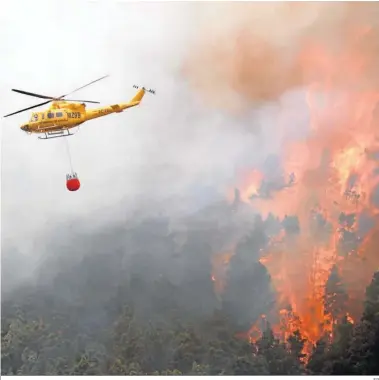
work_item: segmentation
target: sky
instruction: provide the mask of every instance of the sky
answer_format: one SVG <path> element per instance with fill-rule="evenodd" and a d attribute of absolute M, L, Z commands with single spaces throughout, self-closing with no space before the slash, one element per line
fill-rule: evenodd
<path fill-rule="evenodd" d="M 246 120 L 238 120 L 218 109 L 209 108 L 187 84 L 181 72 L 181 67 L 190 42 L 196 35 L 198 16 L 202 6 L 195 3 L 157 2 L 89 1 L 79 0 L 62 2 L 53 0 L 14 0 L 3 2 L 1 29 L 3 34 L 1 68 L 1 111 L 4 115 L 37 103 L 37 99 L 12 92 L 13 88 L 49 95 L 58 96 L 106 74 L 111 76 L 76 93 L 77 98 L 100 101 L 102 105 L 128 101 L 135 93 L 134 84 L 156 89 L 156 96 L 146 94 L 140 107 L 85 123 L 76 134 L 68 139 L 39 140 L 35 135 L 28 135 L 20 130 L 18 126 L 30 119 L 30 110 L 1 120 L 1 174 L 2 252 L 3 256 L 15 248 L 25 255 L 36 255 L 35 244 L 64 223 L 84 223 L 80 227 L 89 227 L 129 215 L 138 207 L 148 207 L 175 198 L 173 209 L 183 208 L 189 196 L 198 205 L 211 201 L 231 185 L 236 165 L 247 157 L 256 146 L 255 137 L 244 128 Z M 73 166 L 81 182 L 81 189 L 74 193 L 67 192 L 64 179 L 70 169 L 66 143 L 70 150 Z M 250 123 L 256 122 L 249 114 Z"/>
<path fill-rule="evenodd" d="M 62 231 L 62 236 L 72 232 L 73 237 L 80 231 L 95 231 L 118 221 L 129 222 L 135 212 L 150 216 L 164 214 L 173 218 L 192 213 L 198 209 L 226 197 L 233 189 L 240 171 L 261 166 L 269 155 L 279 153 L 284 140 L 301 134 L 302 126 L 308 125 L 304 94 L 294 89 L 280 97 L 279 102 L 257 102 L 238 114 L 229 108 L 228 97 L 219 105 L 192 86 L 185 69 L 198 42 L 204 40 L 204 30 L 218 34 L 219 30 L 206 24 L 210 16 L 227 20 L 228 7 L 202 2 L 145 2 L 70 0 L 64 2 L 53 0 L 5 0 L 0 25 L 3 42 L 0 76 L 0 112 L 4 115 L 38 103 L 37 99 L 13 92 L 12 88 L 54 96 L 66 93 L 104 75 L 110 76 L 76 93 L 74 98 L 100 101 L 102 106 L 130 100 L 135 94 L 134 84 L 155 89 L 156 95 L 146 94 L 139 107 L 84 123 L 75 135 L 66 139 L 41 140 L 20 130 L 19 126 L 29 120 L 31 112 L 27 111 L 1 120 L 1 222 L 2 258 L 17 260 L 15 254 L 25 258 L 24 266 L 28 271 L 27 257 L 38 260 L 46 253 L 48 239 Z M 82 183 L 78 192 L 69 192 L 66 188 L 66 175 L 70 170 L 67 145 L 71 156 L 73 167 Z M 296 113 L 297 119 L 280 131 L 276 129 L 279 114 Z M 228 93 L 237 103 L 242 101 L 229 87 Z M 208 65 L 200 76 L 211 74 Z M 217 62 L 210 69 L 217 70 Z M 207 43 L 213 39 L 207 34 Z"/>

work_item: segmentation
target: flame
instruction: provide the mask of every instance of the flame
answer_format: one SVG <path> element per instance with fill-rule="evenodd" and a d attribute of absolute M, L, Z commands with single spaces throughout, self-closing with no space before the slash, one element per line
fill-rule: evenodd
<path fill-rule="evenodd" d="M 301 332 L 303 337 L 309 342 L 314 343 L 327 331 L 331 331 L 329 316 L 325 315 L 324 305 L 325 287 L 329 272 L 335 261 L 335 254 L 333 249 L 319 245 L 314 241 L 309 244 L 309 237 L 302 235 L 297 239 L 284 237 L 281 243 L 271 247 L 271 252 L 266 254 L 272 259 L 267 260 L 267 256 L 262 259 L 271 275 L 275 287 L 279 294 L 278 304 L 282 307 L 280 311 L 281 318 L 280 326 L 274 326 L 274 330 L 284 341 L 298 328 Z M 286 311 L 284 305 L 291 305 L 291 312 Z"/>
<path fill-rule="evenodd" d="M 378 121 L 374 114 L 379 102 L 379 88 L 373 87 L 365 73 L 370 71 L 372 62 L 369 51 L 360 48 L 361 39 L 369 38 L 373 28 L 365 26 L 354 30 L 345 38 L 350 38 L 341 49 L 332 49 L 312 41 L 304 45 L 299 55 L 299 66 L 308 83 L 306 96 L 310 119 L 308 136 L 302 141 L 297 141 L 284 146 L 282 155 L 284 172 L 296 174 L 296 184 L 277 191 L 268 199 L 259 198 L 259 185 L 265 179 L 256 168 L 241 181 L 241 194 L 263 215 L 270 213 L 282 218 L 288 215 L 298 215 L 301 231 L 300 236 L 282 232 L 272 240 L 268 249 L 262 255 L 261 261 L 268 269 L 279 294 L 280 322 L 273 330 L 284 340 L 297 328 L 308 342 L 305 352 L 309 353 L 312 345 L 325 334 L 331 334 L 333 322 L 324 305 L 326 283 L 332 267 L 336 264 L 341 269 L 342 281 L 346 284 L 350 299 L 348 316 L 352 322 L 360 313 L 358 304 L 362 304 L 365 289 L 379 263 L 379 256 L 375 252 L 379 239 L 379 213 L 371 197 L 379 182 L 376 172 L 377 164 L 368 153 L 378 151 L 379 147 L 376 130 Z M 364 213 L 374 218 L 373 226 L 363 239 L 356 255 L 352 251 L 345 258 L 337 252 L 341 234 L 340 212 L 360 215 Z M 321 232 L 315 224 L 315 215 L 321 216 L 330 226 L 329 233 Z M 345 229 L 358 233 L 357 222 Z M 256 332 L 258 324 L 254 323 L 250 332 Z M 285 123 L 285 109 L 280 122 Z M 285 305 L 290 305 L 290 313 Z"/>
<path fill-rule="evenodd" d="M 266 324 L 266 315 L 262 314 L 258 320 L 253 324 L 252 324 L 250 328 L 247 332 L 239 333 L 236 335 L 238 338 L 247 340 L 251 343 L 253 343 L 257 341 L 261 336 Z"/>
<path fill-rule="evenodd" d="M 281 109 L 276 128 L 279 136 L 283 136 L 297 118 L 279 99 L 281 95 L 295 88 L 305 88 L 305 97 L 309 115 L 308 135 L 302 139 L 283 144 L 280 152 L 284 174 L 295 173 L 296 181 L 290 185 L 278 186 L 265 197 L 261 190 L 266 178 L 258 168 L 242 174 L 237 184 L 243 201 L 248 202 L 265 217 L 270 213 L 282 219 L 289 215 L 295 215 L 299 218 L 300 234 L 282 231 L 272 239 L 268 249 L 262 252 L 261 263 L 267 266 L 279 295 L 277 312 L 280 322 L 273 329 L 284 339 L 296 326 L 312 345 L 322 336 L 332 331 L 333 319 L 324 308 L 325 288 L 332 267 L 337 266 L 349 297 L 347 313 L 352 320 L 359 320 L 365 289 L 379 265 L 377 250 L 379 239 L 379 211 L 373 195 L 379 183 L 377 165 L 372 153 L 379 152 L 378 125 L 379 84 L 378 65 L 379 57 L 377 5 L 373 3 L 353 3 L 311 2 L 266 4 L 260 2 L 248 4 L 228 4 L 208 13 L 197 29 L 199 35 L 198 42 L 189 47 L 189 56 L 183 69 L 191 85 L 207 103 L 239 115 L 260 102 L 278 101 Z M 363 231 L 357 216 L 353 222 L 341 222 L 341 214 L 369 217 L 372 222 L 370 231 Z M 359 247 L 340 248 L 341 238 L 346 231 L 359 236 Z M 252 332 L 260 329 L 259 322 L 253 321 Z M 318 225 L 319 218 L 326 222 L 323 228 Z M 224 22 L 208 22 L 213 17 Z"/>

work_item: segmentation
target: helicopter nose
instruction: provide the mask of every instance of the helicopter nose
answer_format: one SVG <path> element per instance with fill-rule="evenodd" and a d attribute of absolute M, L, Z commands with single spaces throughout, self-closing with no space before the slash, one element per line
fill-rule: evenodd
<path fill-rule="evenodd" d="M 26 125 L 22 125 L 21 128 L 23 131 L 28 131 L 28 124 L 24 124 Z"/>

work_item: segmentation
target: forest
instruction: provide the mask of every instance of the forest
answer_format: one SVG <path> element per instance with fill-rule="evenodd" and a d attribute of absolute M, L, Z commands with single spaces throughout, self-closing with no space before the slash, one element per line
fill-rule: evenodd
<path fill-rule="evenodd" d="M 304 353 L 305 340 L 301 328 L 293 330 L 283 341 L 275 332 L 275 317 L 265 322 L 254 340 L 245 335 L 262 314 L 269 315 L 277 306 L 277 294 L 266 266 L 259 260 L 261 251 L 269 244 L 271 230 L 283 226 L 288 230 L 296 230 L 294 222 L 263 219 L 249 212 L 241 205 L 219 202 L 181 220 L 181 230 L 178 222 L 162 215 L 148 218 L 137 218 L 129 223 L 110 225 L 89 233 L 83 230 L 71 236 L 69 225 L 64 225 L 46 242 L 48 253 L 40 263 L 34 276 L 2 295 L 1 360 L 1 375 L 306 375 L 379 375 L 379 272 L 373 273 L 368 283 L 359 318 L 353 322 L 343 310 L 347 297 L 336 266 L 330 272 L 323 300 L 326 312 L 338 315 L 332 329 L 312 344 L 309 353 Z M 211 258 L 232 241 L 237 242 L 221 287 L 216 287 Z M 2 270 L 2 289 L 15 274 L 4 260 Z M 247 226 L 243 234 L 240 225 Z"/>

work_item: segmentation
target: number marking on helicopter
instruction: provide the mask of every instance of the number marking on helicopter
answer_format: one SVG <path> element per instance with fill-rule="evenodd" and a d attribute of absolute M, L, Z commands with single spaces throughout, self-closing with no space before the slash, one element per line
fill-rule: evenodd
<path fill-rule="evenodd" d="M 68 112 L 67 114 L 69 118 L 81 118 L 81 113 L 79 112 Z"/>

